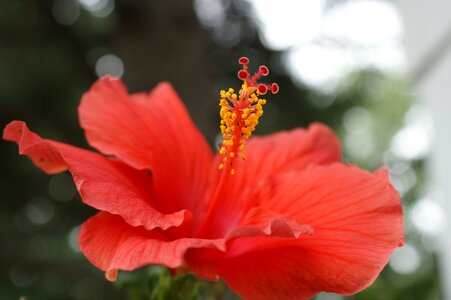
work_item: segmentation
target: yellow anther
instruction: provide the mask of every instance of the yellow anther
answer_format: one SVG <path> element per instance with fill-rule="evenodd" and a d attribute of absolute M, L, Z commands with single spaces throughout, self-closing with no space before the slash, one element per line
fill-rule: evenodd
<path fill-rule="evenodd" d="M 233 93 L 235 94 L 232 94 L 231 98 L 235 100 L 237 99 L 237 94 Z"/>
<path fill-rule="evenodd" d="M 230 172 L 231 175 L 235 175 L 235 169 L 232 168 Z"/>
<path fill-rule="evenodd" d="M 234 152 L 230 152 L 229 155 L 232 159 L 235 155 L 235 153 Z"/>
<path fill-rule="evenodd" d="M 223 169 L 224 168 L 224 164 L 222 162 L 219 166 L 219 169 Z"/>
<path fill-rule="evenodd" d="M 244 143 L 243 145 L 242 143 L 239 147 L 240 152 L 241 151 L 244 151 L 245 149 Z"/>
<path fill-rule="evenodd" d="M 226 149 L 225 147 L 221 147 L 219 151 L 220 154 L 225 154 L 227 150 Z"/>
<path fill-rule="evenodd" d="M 234 94 L 234 89 L 233 88 L 229 88 L 228 91 L 228 92 L 232 94 L 233 92 Z"/>
<path fill-rule="evenodd" d="M 243 160 L 245 160 L 245 155 L 243 153 L 239 153 L 239 158 Z"/>

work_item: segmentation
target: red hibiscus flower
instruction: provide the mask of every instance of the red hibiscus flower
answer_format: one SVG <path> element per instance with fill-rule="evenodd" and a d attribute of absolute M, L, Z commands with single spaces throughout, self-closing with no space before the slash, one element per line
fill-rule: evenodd
<path fill-rule="evenodd" d="M 246 299 L 306 299 L 323 290 L 347 295 L 358 292 L 371 284 L 386 264 L 393 250 L 403 242 L 402 210 L 398 193 L 392 188 L 385 168 L 372 173 L 341 163 L 339 143 L 331 130 L 320 124 L 313 124 L 308 128 L 281 132 L 265 137 L 250 137 L 262 114 L 266 100 L 259 98 L 268 91 L 277 92 L 278 85 L 257 84 L 257 78 L 268 75 L 268 69 L 263 66 L 252 77 L 247 69 L 248 59 L 241 58 L 242 69 L 237 75 L 244 83 L 237 94 L 231 89 L 221 92 L 221 131 L 225 139 L 216 157 L 192 121 L 171 85 L 160 83 L 152 92 L 129 95 L 119 79 L 102 78 L 83 96 L 79 109 L 79 117 L 89 144 L 105 155 L 43 138 L 31 132 L 22 121 L 13 121 L 5 128 L 3 138 L 18 143 L 20 154 L 26 155 L 43 171 L 53 174 L 68 170 L 72 175 L 83 202 L 101 211 L 82 225 L 79 238 L 80 249 L 90 262 L 105 272 L 108 280 L 115 280 L 118 270 L 130 271 L 148 264 L 164 265 L 171 269 L 188 268 L 201 277 L 216 280 L 219 276 L 239 295 Z"/>

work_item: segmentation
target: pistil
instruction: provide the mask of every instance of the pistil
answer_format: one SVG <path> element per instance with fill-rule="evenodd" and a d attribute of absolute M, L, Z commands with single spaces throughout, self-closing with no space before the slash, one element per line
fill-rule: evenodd
<path fill-rule="evenodd" d="M 258 83 L 258 79 L 269 74 L 269 69 L 265 66 L 260 66 L 257 72 L 251 76 L 248 70 L 249 59 L 243 56 L 239 61 L 243 68 L 238 73 L 238 78 L 243 81 L 240 91 L 236 94 L 232 88 L 220 91 L 220 127 L 223 139 L 219 152 L 223 157 L 223 161 L 218 167 L 225 173 L 235 174 L 234 162 L 237 158 L 245 160 L 244 150 L 246 141 L 249 139 L 259 122 L 259 118 L 263 115 L 263 107 L 266 103 L 266 99 L 260 97 L 270 91 L 274 94 L 278 92 L 279 88 L 276 83 L 270 84 L 266 84 Z"/>
<path fill-rule="evenodd" d="M 267 100 L 261 97 L 269 91 L 275 94 L 279 91 L 279 86 L 275 83 L 269 84 L 259 83 L 258 81 L 261 77 L 269 75 L 269 69 L 265 66 L 260 66 L 256 74 L 250 75 L 248 66 L 250 61 L 247 57 L 241 57 L 238 63 L 242 65 L 242 69 L 237 73 L 238 78 L 242 81 L 241 89 L 236 93 L 234 89 L 220 90 L 220 128 L 223 138 L 219 151 L 222 156 L 222 161 L 218 167 L 221 173 L 205 215 L 203 222 L 198 228 L 197 234 L 202 237 L 205 231 L 209 231 L 205 226 L 220 220 L 212 221 L 211 219 L 219 212 L 214 209 L 220 207 L 217 203 L 225 193 L 228 184 L 239 170 L 235 170 L 235 164 L 237 159 L 246 160 L 245 154 L 246 144 L 247 141 L 255 130 L 260 118 L 263 114 L 263 108 Z M 218 224 L 218 228 L 222 228 L 222 224 Z"/>

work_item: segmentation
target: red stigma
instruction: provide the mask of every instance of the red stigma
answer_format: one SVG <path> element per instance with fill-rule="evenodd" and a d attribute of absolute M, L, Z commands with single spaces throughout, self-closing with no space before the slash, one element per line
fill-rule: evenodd
<path fill-rule="evenodd" d="M 239 76 L 237 77 L 241 80 L 245 80 L 248 76 L 248 72 L 244 70 L 240 70 L 237 75 Z"/>
<path fill-rule="evenodd" d="M 246 57 L 242 57 L 238 60 L 239 64 L 243 65 L 246 64 L 250 63 L 249 62 L 249 59 Z"/>
<path fill-rule="evenodd" d="M 262 95 L 266 94 L 267 93 L 267 89 L 266 85 L 262 84 L 259 84 L 258 87 L 258 92 Z"/>
<path fill-rule="evenodd" d="M 269 73 L 269 69 L 265 66 L 263 65 L 259 67 L 259 72 L 262 74 L 260 75 L 267 76 Z"/>
<path fill-rule="evenodd" d="M 244 81 L 244 85 L 249 89 L 251 93 L 256 90 L 258 91 L 260 95 L 263 95 L 270 91 L 275 94 L 279 91 L 279 87 L 276 83 L 268 84 L 258 82 L 258 79 L 269 74 L 269 69 L 266 65 L 261 65 L 256 73 L 255 72 L 252 76 L 249 74 L 248 65 L 250 61 L 247 57 L 241 57 L 237 62 L 242 65 L 242 70 L 238 71 L 237 76 L 240 80 Z"/>

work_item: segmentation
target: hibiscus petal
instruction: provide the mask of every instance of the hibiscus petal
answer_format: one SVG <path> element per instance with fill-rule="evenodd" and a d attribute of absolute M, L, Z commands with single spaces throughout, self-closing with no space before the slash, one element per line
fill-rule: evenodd
<path fill-rule="evenodd" d="M 208 254 L 194 251 L 190 253 L 190 265 L 211 277 L 211 271 L 222 277 L 231 288 L 245 299 L 306 299 L 321 291 L 326 291 L 344 294 L 353 294 L 365 288 L 373 282 L 386 264 L 393 250 L 403 242 L 402 208 L 398 194 L 390 184 L 386 171 L 382 170 L 372 174 L 359 169 L 339 164 L 328 166 L 316 166 L 300 172 L 290 172 L 270 177 L 253 196 L 261 207 L 291 218 L 301 224 L 310 224 L 314 230 L 313 235 L 302 234 L 297 238 L 269 237 L 244 237 L 230 240 L 225 254 L 209 250 Z"/>
<path fill-rule="evenodd" d="M 226 239 L 218 239 L 212 240 L 204 239 L 184 238 L 170 241 L 161 231 L 148 231 L 141 227 L 133 227 L 128 224 L 119 216 L 110 214 L 106 212 L 100 212 L 82 225 L 79 237 L 80 249 L 88 259 L 98 268 L 105 271 L 107 279 L 112 281 L 116 279 L 118 269 L 130 271 L 145 265 L 153 264 L 166 266 L 173 269 L 184 266 L 187 251 L 207 251 L 212 250 L 216 253 L 225 253 Z M 276 221 L 267 233 L 257 229 L 253 231 L 239 230 L 231 238 L 251 234 L 257 236 L 286 234 L 285 225 Z M 255 212 L 254 215 L 265 215 L 270 214 L 265 212 Z M 209 279 L 215 280 L 217 276 L 213 273 Z M 306 226 L 301 230 L 310 230 Z M 202 273 L 201 269 L 196 269 L 197 272 Z M 208 258 L 204 255 L 202 259 Z"/>
<path fill-rule="evenodd" d="M 328 165 L 339 161 L 341 155 L 339 142 L 330 128 L 318 123 L 314 123 L 307 129 L 300 128 L 289 131 L 281 132 L 263 137 L 254 137 L 249 140 L 245 153 L 246 161 L 236 160 L 236 174 L 227 182 L 227 187 L 216 200 L 214 206 L 207 217 L 203 227 L 199 230 L 203 235 L 215 237 L 224 235 L 230 225 L 238 223 L 242 217 L 242 212 L 246 212 L 253 204 L 246 195 L 249 191 L 269 176 L 294 170 L 302 170 L 311 165 Z M 222 155 L 216 155 L 213 172 L 219 176 L 222 171 L 218 171 L 218 167 L 222 160 Z"/>
<path fill-rule="evenodd" d="M 250 139 L 247 145 L 247 150 L 245 151 L 246 161 L 241 161 L 240 167 L 237 166 L 237 174 L 243 173 L 243 176 L 251 176 L 254 178 L 262 179 L 274 174 L 294 170 L 301 170 L 310 165 L 315 164 L 326 165 L 340 161 L 341 154 L 339 141 L 331 129 L 319 123 L 312 123 L 308 129 L 299 128 L 289 131 L 284 131 L 262 137 L 257 136 Z"/>
<path fill-rule="evenodd" d="M 302 225 L 292 219 L 273 212 L 259 207 L 254 207 L 245 216 L 238 227 L 229 232 L 226 237 L 226 240 L 230 240 L 237 237 L 254 236 L 267 236 L 290 237 L 294 237 L 298 238 L 301 234 L 313 234 L 313 229 L 308 225 Z"/>
<path fill-rule="evenodd" d="M 341 228 L 354 229 L 361 232 L 366 232 L 371 235 L 375 234 L 388 238 L 401 239 L 403 233 L 402 216 L 402 209 L 399 195 L 391 184 L 386 170 L 382 169 L 373 174 L 360 169 L 355 166 L 349 166 L 337 163 L 329 166 L 313 166 L 301 172 L 290 172 L 269 177 L 250 197 L 253 204 L 284 215 L 289 216 L 299 222 L 311 225 L 316 230 L 329 228 L 335 230 Z M 376 221 L 383 221 L 374 226 Z"/>
<path fill-rule="evenodd" d="M 185 108 L 173 88 L 167 83 L 160 84 L 149 94 L 128 95 L 126 89 L 119 80 L 108 78 L 103 78 L 93 85 L 90 91 L 84 94 L 79 109 L 79 114 L 81 125 L 85 130 L 88 141 L 91 145 L 106 154 L 115 156 L 136 169 L 147 169 L 152 172 L 154 183 L 154 194 L 160 200 L 155 203 L 157 209 L 164 212 L 173 212 L 186 207 L 195 213 L 201 207 L 212 159 L 212 154 L 206 142 L 191 120 Z"/>
<path fill-rule="evenodd" d="M 82 225 L 79 237 L 79 243 L 80 249 L 87 258 L 98 268 L 107 272 L 106 276 L 111 280 L 114 280 L 118 269 L 130 271 L 145 265 L 152 264 L 163 265 L 173 269 L 177 268 L 183 265 L 185 252 L 191 248 L 212 248 L 224 250 L 224 244 L 222 240 L 207 240 L 186 238 L 170 241 L 163 234 L 158 231 L 150 231 L 146 230 L 141 227 L 133 227 L 128 224 L 119 216 L 110 214 L 106 212 L 100 212 Z"/>
<path fill-rule="evenodd" d="M 72 175 L 83 202 L 97 209 L 120 215 L 132 226 L 143 226 L 148 229 L 158 228 L 165 229 L 175 226 L 180 226 L 185 222 L 189 222 L 191 218 L 191 212 L 184 210 L 165 215 L 152 208 L 151 177 L 144 171 L 138 171 L 120 162 L 106 158 L 96 153 L 42 138 L 29 130 L 24 122 L 13 121 L 4 130 L 4 139 L 18 143 L 20 154 L 28 156 L 39 168 L 48 173 L 57 173 L 69 169 Z"/>

